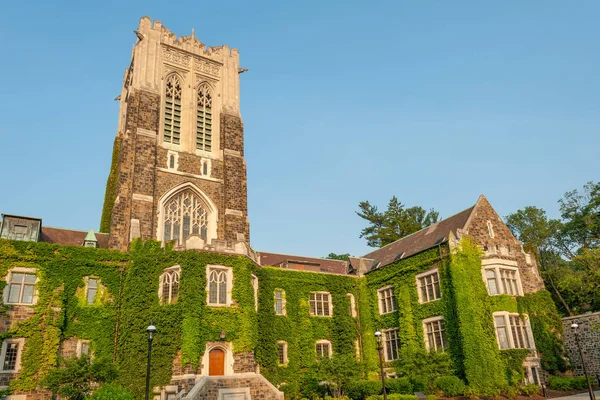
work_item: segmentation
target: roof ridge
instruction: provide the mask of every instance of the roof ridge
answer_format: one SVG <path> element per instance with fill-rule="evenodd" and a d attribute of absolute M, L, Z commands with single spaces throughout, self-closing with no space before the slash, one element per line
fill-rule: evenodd
<path fill-rule="evenodd" d="M 42 229 L 42 231 L 49 228 L 51 229 L 55 229 L 71 231 L 75 232 L 88 233 L 89 231 L 74 229 L 58 227 L 47 226 L 43 226 Z M 107 233 L 97 232 L 94 231 L 95 236 L 96 235 L 100 234 L 101 235 L 107 235 Z"/>
<path fill-rule="evenodd" d="M 364 257 L 368 255 L 385 248 L 393 244 L 399 243 L 400 242 L 414 235 L 441 223 L 442 222 L 454 217 L 470 209 L 472 209 L 477 205 L 477 201 L 475 204 L 452 215 L 437 222 L 436 223 L 423 228 L 418 231 L 414 232 L 399 239 L 391 243 L 390 243 L 362 256 L 361 258 L 366 258 Z"/>
<path fill-rule="evenodd" d="M 296 255 L 284 253 L 280 253 L 266 252 L 258 251 L 256 252 L 260 254 L 265 253 L 279 255 L 296 257 L 305 258 L 318 259 L 328 261 L 332 261 L 341 262 L 345 263 L 347 261 L 332 259 L 330 259 L 322 257 L 316 257 L 306 256 Z"/>

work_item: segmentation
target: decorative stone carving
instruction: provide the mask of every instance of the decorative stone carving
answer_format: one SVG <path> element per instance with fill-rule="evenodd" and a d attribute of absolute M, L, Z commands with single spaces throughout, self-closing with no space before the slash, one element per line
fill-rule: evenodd
<path fill-rule="evenodd" d="M 205 60 L 198 58 L 194 57 L 194 70 L 197 72 L 204 73 L 217 76 L 219 75 L 219 66 L 216 64 L 208 62 Z"/>
<path fill-rule="evenodd" d="M 172 49 L 167 48 L 163 48 L 163 59 L 168 62 L 184 67 L 189 68 L 190 64 L 191 56 L 182 52 Z"/>

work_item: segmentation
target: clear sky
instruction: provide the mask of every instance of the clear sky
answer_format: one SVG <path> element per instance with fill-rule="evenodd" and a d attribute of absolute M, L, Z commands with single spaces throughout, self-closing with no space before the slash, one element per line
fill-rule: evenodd
<path fill-rule="evenodd" d="M 117 123 L 118 101 L 124 70 L 128 66 L 139 18 L 144 15 L 157 19 L 177 35 L 189 35 L 193 27 L 202 43 L 239 48 L 242 66 L 250 70 L 241 76 L 241 99 L 245 132 L 252 247 L 258 250 L 322 257 L 332 252 L 362 255 L 369 250 L 359 234 L 365 223 L 355 215 L 359 201 L 369 200 L 383 209 L 394 194 L 405 204 L 437 209 L 444 218 L 471 206 L 483 192 L 502 216 L 530 204 L 545 208 L 552 217 L 558 214 L 557 200 L 565 192 L 600 179 L 600 1 L 580 1 L 294 1 L 21 1 L 2 3 L 0 30 L 0 76 L 4 77 L 0 92 L 0 212 L 42 217 L 44 225 L 86 230 L 98 227 Z"/>

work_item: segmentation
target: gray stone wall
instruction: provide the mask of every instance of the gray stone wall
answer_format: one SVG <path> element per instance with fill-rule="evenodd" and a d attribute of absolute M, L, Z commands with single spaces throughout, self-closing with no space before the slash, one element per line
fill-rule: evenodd
<path fill-rule="evenodd" d="M 583 369 L 581 359 L 576 342 L 575 334 L 570 325 L 575 322 L 579 325 L 578 332 L 579 340 L 584 356 L 587 368 L 588 374 L 596 377 L 600 376 L 600 312 L 584 314 L 563 319 L 564 337 L 564 344 L 574 371 L 575 375 L 579 376 L 583 375 Z"/>

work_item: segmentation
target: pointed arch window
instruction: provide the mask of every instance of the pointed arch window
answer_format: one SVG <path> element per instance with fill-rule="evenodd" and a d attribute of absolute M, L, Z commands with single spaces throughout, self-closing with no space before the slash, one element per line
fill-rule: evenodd
<path fill-rule="evenodd" d="M 179 145 L 180 143 L 181 125 L 181 118 L 182 108 L 181 104 L 182 96 L 182 87 L 180 79 L 177 75 L 173 74 L 168 77 L 166 81 L 165 94 L 164 125 L 163 138 L 164 142 Z"/>
<path fill-rule="evenodd" d="M 197 116 L 196 127 L 196 147 L 198 150 L 211 151 L 212 143 L 212 96 L 210 88 L 207 83 L 203 83 L 198 87 L 197 94 L 197 105 L 196 112 Z"/>
<path fill-rule="evenodd" d="M 162 304 L 172 304 L 176 302 L 178 297 L 179 290 L 180 284 L 180 266 L 174 266 L 164 271 L 160 278 L 160 283 L 159 294 Z"/>
<path fill-rule="evenodd" d="M 207 296 L 208 294 L 207 304 L 211 306 L 227 306 L 231 304 L 231 288 L 233 277 L 231 268 L 219 266 L 207 266 Z"/>
<path fill-rule="evenodd" d="M 195 192 L 189 189 L 186 189 L 176 194 L 167 201 L 164 206 L 165 215 L 164 220 L 164 240 L 169 241 L 173 240 L 178 244 L 182 244 L 191 235 L 199 235 L 203 240 L 207 240 L 208 217 L 207 206 Z"/>

